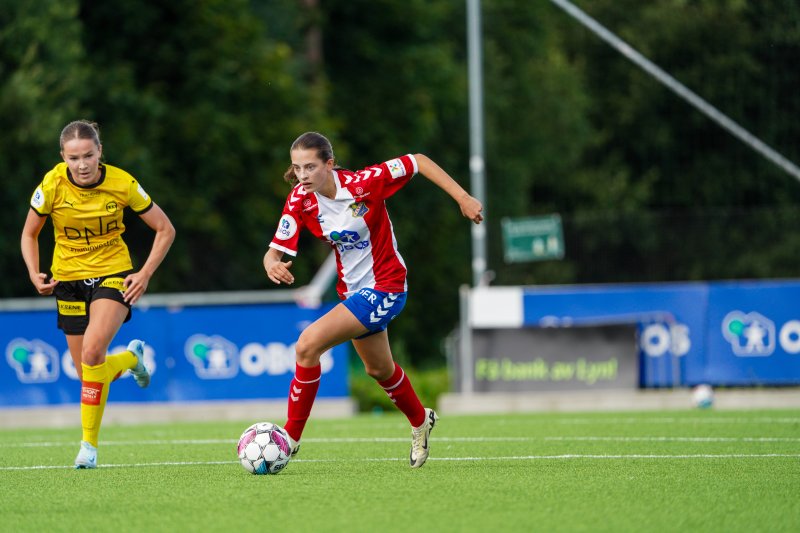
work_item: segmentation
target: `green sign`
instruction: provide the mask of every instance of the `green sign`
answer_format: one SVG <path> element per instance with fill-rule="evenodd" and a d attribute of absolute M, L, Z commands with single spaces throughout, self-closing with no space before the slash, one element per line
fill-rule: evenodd
<path fill-rule="evenodd" d="M 502 219 L 502 228 L 504 243 L 504 258 L 507 263 L 533 261 L 552 259 L 561 259 L 564 255 L 564 246 L 561 219 L 557 213 L 553 215 L 513 219 L 507 218 Z"/>

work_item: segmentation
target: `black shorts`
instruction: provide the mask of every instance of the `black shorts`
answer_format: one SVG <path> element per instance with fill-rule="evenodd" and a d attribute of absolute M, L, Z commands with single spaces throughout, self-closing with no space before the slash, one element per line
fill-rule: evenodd
<path fill-rule="evenodd" d="M 132 315 L 130 304 L 124 301 L 123 294 L 123 281 L 133 270 L 101 277 L 75 281 L 61 281 L 55 286 L 53 294 L 56 298 L 58 311 L 57 326 L 67 335 L 83 335 L 89 323 L 90 305 L 92 301 L 100 299 L 109 299 L 119 302 L 128 308 L 128 313 L 124 321 L 129 321 Z"/>

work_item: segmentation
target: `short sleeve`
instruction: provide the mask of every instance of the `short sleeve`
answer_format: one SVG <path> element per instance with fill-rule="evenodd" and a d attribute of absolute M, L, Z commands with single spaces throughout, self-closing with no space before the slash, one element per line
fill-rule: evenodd
<path fill-rule="evenodd" d="M 31 197 L 30 202 L 30 206 L 35 212 L 41 216 L 47 216 L 52 212 L 54 189 L 52 186 L 48 186 L 47 180 L 45 180 L 36 188 Z"/>
<path fill-rule="evenodd" d="M 152 198 L 148 195 L 141 185 L 134 179 L 131 179 L 128 204 L 131 209 L 136 213 L 140 215 L 143 214 L 151 208 L 153 204 Z"/>
<path fill-rule="evenodd" d="M 353 178 L 345 181 L 346 184 L 363 184 L 364 188 L 380 198 L 385 199 L 390 197 L 408 183 L 413 176 L 418 172 L 417 162 L 413 155 L 409 154 L 383 162 L 378 165 L 353 173 Z"/>
<path fill-rule="evenodd" d="M 303 218 L 298 208 L 301 204 L 300 200 L 306 194 L 302 187 L 297 184 L 290 194 L 286 202 L 274 236 L 269 246 L 293 256 L 297 255 L 298 249 L 299 235 L 304 225 Z"/>

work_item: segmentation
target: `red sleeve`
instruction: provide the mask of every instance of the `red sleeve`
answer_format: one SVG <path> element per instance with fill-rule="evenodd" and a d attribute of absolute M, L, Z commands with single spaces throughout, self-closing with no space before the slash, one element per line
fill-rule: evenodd
<path fill-rule="evenodd" d="M 386 161 L 378 165 L 369 167 L 345 177 L 344 185 L 352 190 L 358 186 L 382 199 L 388 198 L 402 188 L 418 170 L 417 163 L 413 155 L 408 154 L 397 158 Z"/>
<path fill-rule="evenodd" d="M 269 246 L 293 256 L 297 256 L 299 235 L 304 225 L 303 218 L 301 212 L 302 199 L 306 194 L 303 188 L 298 184 L 291 192 L 287 198 L 279 223 L 274 236 Z"/>

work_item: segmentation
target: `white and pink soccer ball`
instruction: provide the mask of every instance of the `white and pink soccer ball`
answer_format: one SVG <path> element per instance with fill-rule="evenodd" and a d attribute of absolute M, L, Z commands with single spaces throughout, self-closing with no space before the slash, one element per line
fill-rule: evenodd
<path fill-rule="evenodd" d="M 242 467 L 250 473 L 259 475 L 279 473 L 288 463 L 291 457 L 291 451 L 288 434 L 281 426 L 268 422 L 260 422 L 252 425 L 243 432 L 238 442 L 237 449 L 238 457 Z"/>

